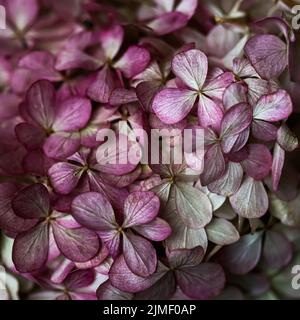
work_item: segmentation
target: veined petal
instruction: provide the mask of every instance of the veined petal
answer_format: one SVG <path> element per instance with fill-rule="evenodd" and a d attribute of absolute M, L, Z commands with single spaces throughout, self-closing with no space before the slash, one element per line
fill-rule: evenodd
<path fill-rule="evenodd" d="M 255 119 L 273 122 L 283 120 L 289 117 L 293 110 L 293 107 L 291 99 L 288 93 L 284 90 L 278 90 L 277 92 L 270 94 L 262 96 L 258 101 L 254 108 L 253 112 L 253 116 Z"/>
<path fill-rule="evenodd" d="M 192 49 L 178 54 L 173 58 L 172 65 L 172 69 L 176 76 L 182 80 L 188 87 L 198 92 L 202 88 L 207 76 L 208 65 L 208 61 L 206 55 L 201 51 L 196 49 Z"/>
<path fill-rule="evenodd" d="M 211 126 L 214 130 L 219 131 L 220 129 L 221 122 L 223 117 L 223 112 L 221 103 L 213 100 L 203 94 L 200 94 L 199 98 L 198 107 L 198 117 L 199 123 L 202 127 L 207 128 Z"/>
<path fill-rule="evenodd" d="M 106 30 L 101 31 L 99 36 L 100 38 L 100 42 L 103 50 L 106 57 L 107 58 L 112 60 L 115 57 L 119 50 L 122 44 L 124 36 L 124 32 L 122 27 L 119 25 L 115 25 L 110 28 Z"/>
<path fill-rule="evenodd" d="M 21 272 L 31 272 L 35 271 L 39 269 L 46 263 L 48 255 L 49 245 L 49 232 L 48 227 L 45 223 L 40 223 L 28 231 L 18 234 L 14 242 L 13 249 L 13 260 L 17 270 Z"/>
<path fill-rule="evenodd" d="M 129 195 L 126 200 L 124 206 L 124 219 L 123 226 L 126 228 L 143 224 L 148 223 L 154 219 L 157 215 L 159 210 L 160 204 L 159 198 L 152 192 L 134 192 Z"/>
<path fill-rule="evenodd" d="M 158 217 L 148 223 L 136 226 L 133 228 L 136 232 L 140 234 L 146 238 L 151 240 L 154 241 L 162 241 L 168 238 L 172 232 L 172 230 L 169 225 L 166 221 Z"/>
<path fill-rule="evenodd" d="M 78 97 L 72 97 L 63 101 L 57 106 L 56 111 L 55 120 L 53 126 L 53 130 L 58 131 L 62 131 L 71 132 L 76 131 L 85 127 L 88 122 L 90 118 L 92 109 L 90 100 L 84 98 Z"/>
<path fill-rule="evenodd" d="M 90 230 L 83 228 L 76 228 L 72 229 L 66 228 L 59 224 L 56 221 L 53 225 L 53 231 L 55 240 L 59 249 L 63 254 L 64 256 L 72 261 L 79 262 L 85 262 L 90 260 L 95 257 L 98 252 L 100 248 L 100 244 L 99 239 L 96 233 Z"/>
<path fill-rule="evenodd" d="M 49 169 L 48 173 L 50 180 L 50 181 L 56 192 L 60 193 L 61 194 L 68 194 L 73 191 L 76 187 L 83 173 L 83 169 L 79 166 L 70 163 L 64 162 L 60 162 L 55 164 Z"/>
<path fill-rule="evenodd" d="M 30 219 L 46 217 L 50 212 L 50 199 L 48 191 L 44 185 L 40 184 L 33 184 L 19 191 L 18 193 L 12 201 L 12 206 L 15 213 L 19 216 L 26 219 Z"/>
<path fill-rule="evenodd" d="M 112 207 L 109 201 L 102 194 L 94 192 L 89 192 L 80 195 L 75 198 L 72 203 L 72 214 L 77 221 L 82 225 L 92 230 L 103 231 L 111 230 L 116 228 L 117 224 L 115 219 L 115 215 Z"/>
<path fill-rule="evenodd" d="M 130 46 L 121 58 L 114 64 L 114 68 L 119 69 L 122 71 L 123 75 L 127 78 L 131 78 L 143 71 L 146 68 L 150 61 L 150 55 L 147 49 L 144 48 L 139 46 Z"/>
<path fill-rule="evenodd" d="M 176 123 L 180 121 L 186 117 L 193 107 L 197 97 L 196 93 L 190 90 L 184 89 L 168 88 L 170 89 L 164 89 L 159 92 L 156 95 L 153 101 L 152 108 L 155 113 L 161 121 L 168 124 L 172 124 Z"/>
<path fill-rule="evenodd" d="M 139 276 L 147 277 L 154 273 L 156 269 L 157 263 L 157 259 L 156 252 L 150 242 L 139 236 L 137 236 L 130 232 L 123 235 L 123 252 L 126 263 L 132 272 Z"/>
<path fill-rule="evenodd" d="M 243 217 L 248 218 L 258 218 L 264 215 L 268 208 L 269 202 L 267 194 L 262 182 L 261 181 L 257 181 L 250 177 L 246 177 L 239 189 L 235 194 L 230 197 L 230 202 L 232 206 L 236 213 Z"/>

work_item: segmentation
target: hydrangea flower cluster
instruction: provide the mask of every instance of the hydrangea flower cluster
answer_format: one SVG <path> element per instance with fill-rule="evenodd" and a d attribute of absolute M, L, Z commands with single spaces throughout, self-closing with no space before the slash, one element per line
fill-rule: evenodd
<path fill-rule="evenodd" d="M 110 0 L 0 0 L 6 11 L 6 28 L 0 31 L 0 260 L 8 274 L 0 298 L 9 299 L 109 300 L 212 299 L 267 299 L 300 298 L 300 293 L 292 287 L 292 267 L 300 264 L 300 230 L 298 149 L 300 90 L 300 71 L 299 67 L 300 33 L 293 29 L 293 1 L 201 0 L 132 0 L 128 1 Z M 192 152 L 186 155 L 181 163 L 176 162 L 174 154 L 164 163 L 164 150 L 158 150 L 160 163 L 143 162 L 140 152 L 148 147 L 146 139 L 136 133 L 141 129 L 153 140 L 152 131 L 163 130 L 158 144 L 174 151 L 187 130 L 194 138 L 199 129 L 203 135 L 201 170 L 195 165 L 197 144 L 189 140 Z M 117 135 L 118 150 L 108 146 L 100 134 L 108 137 L 112 132 Z M 131 146 L 135 146 L 136 162 L 123 162 Z M 127 133 L 130 145 L 124 145 L 120 138 Z"/>

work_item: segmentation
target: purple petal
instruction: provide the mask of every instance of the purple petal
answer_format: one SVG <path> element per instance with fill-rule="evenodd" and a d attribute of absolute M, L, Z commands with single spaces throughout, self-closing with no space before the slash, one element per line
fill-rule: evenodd
<path fill-rule="evenodd" d="M 50 199 L 48 191 L 44 185 L 40 184 L 33 184 L 19 191 L 15 197 L 12 202 L 12 206 L 15 213 L 19 216 L 25 219 L 30 219 L 46 217 L 50 212 Z"/>
<path fill-rule="evenodd" d="M 74 290 L 87 287 L 92 284 L 95 278 L 95 274 L 94 274 L 93 270 L 89 269 L 87 270 L 78 270 L 74 272 L 70 273 L 64 282 L 64 284 L 66 288 L 73 291 Z"/>
<path fill-rule="evenodd" d="M 231 245 L 224 248 L 220 253 L 218 260 L 226 270 L 233 274 L 242 275 L 246 274 L 255 268 L 261 256 L 262 246 L 262 232 L 258 232 L 254 234 L 248 234 L 241 237 L 239 241 Z"/>
<path fill-rule="evenodd" d="M 126 103 L 136 102 L 137 100 L 136 92 L 133 90 L 129 90 L 122 88 L 118 88 L 114 90 L 111 95 L 109 101 L 110 104 L 115 106 L 119 105 L 128 104 Z"/>
<path fill-rule="evenodd" d="M 247 89 L 243 84 L 239 83 L 234 83 L 230 85 L 229 85 L 224 92 L 223 99 L 223 104 L 225 108 L 226 111 L 237 104 L 242 103 L 246 103 L 247 101 Z"/>
<path fill-rule="evenodd" d="M 272 156 L 269 150 L 265 145 L 259 144 L 249 144 L 247 147 L 248 157 L 241 163 L 244 170 L 247 175 L 257 180 L 263 180 L 269 173 L 271 169 L 272 165 Z"/>
<path fill-rule="evenodd" d="M 18 140 L 29 150 L 34 150 L 40 147 L 45 137 L 45 132 L 39 127 L 26 123 L 19 123 L 15 128 L 16 135 Z"/>
<path fill-rule="evenodd" d="M 215 101 L 209 98 L 203 94 L 202 93 L 199 97 L 198 108 L 198 115 L 199 123 L 202 127 L 207 128 L 211 126 L 211 127 L 217 131 L 219 131 L 221 122 L 223 117 L 223 112 L 222 108 L 221 103 Z"/>
<path fill-rule="evenodd" d="M 98 252 L 100 248 L 99 238 L 98 238 L 97 234 L 90 230 L 84 228 L 80 228 L 70 229 L 64 227 L 56 222 L 53 226 L 53 231 L 55 240 L 59 249 L 63 254 L 64 256 L 72 261 L 81 262 L 85 262 L 92 259 Z"/>
<path fill-rule="evenodd" d="M 121 256 L 116 259 L 109 272 L 109 277 L 112 285 L 120 290 L 131 293 L 135 293 L 146 289 L 150 287 L 157 281 L 165 275 L 169 271 L 166 267 L 160 263 L 158 263 L 157 271 L 148 277 L 141 277 L 133 273 L 128 267 L 123 256 Z"/>
<path fill-rule="evenodd" d="M 14 196 L 18 189 L 16 185 L 8 182 L 0 183 L 0 228 L 5 231 L 11 234 L 16 234 L 30 229 L 36 224 L 37 220 L 35 219 L 24 219 L 16 215 L 12 209 L 11 200 Z"/>
<path fill-rule="evenodd" d="M 226 112 L 222 121 L 221 130 L 221 135 L 223 139 L 229 138 L 235 136 L 243 131 L 248 128 L 251 123 L 252 119 L 252 113 L 250 108 L 248 104 L 244 103 L 241 103 L 231 108 Z"/>
<path fill-rule="evenodd" d="M 127 78 L 131 78 L 143 71 L 146 68 L 150 61 L 150 55 L 147 49 L 144 48 L 139 46 L 130 46 L 124 54 L 114 65 L 115 68 L 121 70 L 123 75 Z"/>
<path fill-rule="evenodd" d="M 208 197 L 204 193 L 193 187 L 185 183 L 177 182 L 174 193 L 177 210 L 184 224 L 189 227 L 193 229 L 199 229 L 203 227 L 211 221 L 212 215 L 212 206 L 210 201 Z"/>
<path fill-rule="evenodd" d="M 208 81 L 207 82 L 204 86 L 202 92 L 206 95 L 212 99 L 216 99 L 220 101 L 222 101 L 225 89 L 231 84 L 234 82 L 234 77 L 233 73 L 229 72 L 225 72 L 220 75 Z M 243 102 L 245 101 L 241 101 L 239 102 Z"/>
<path fill-rule="evenodd" d="M 154 241 L 162 241 L 168 238 L 172 232 L 172 231 L 168 223 L 162 219 L 157 217 L 158 218 L 156 218 L 150 222 L 142 225 L 135 226 L 134 229 L 135 231 L 143 236 L 148 239 Z"/>
<path fill-rule="evenodd" d="M 132 300 L 133 296 L 132 294 L 122 291 L 118 289 L 113 286 L 112 285 L 109 280 L 99 286 L 97 290 L 97 296 L 98 300 Z"/>
<path fill-rule="evenodd" d="M 27 94 L 27 99 L 26 110 L 29 116 L 40 126 L 45 129 L 51 129 L 54 119 L 55 90 L 51 82 L 45 80 L 41 80 L 32 85 Z"/>
<path fill-rule="evenodd" d="M 225 171 L 225 161 L 220 144 L 215 144 L 210 147 L 209 148 L 205 154 L 204 159 L 204 169 L 202 174 L 201 175 L 201 183 L 205 186 L 213 182 L 222 177 Z"/>
<path fill-rule="evenodd" d="M 84 171 L 83 171 L 82 167 L 69 163 L 65 162 L 60 162 L 55 164 L 49 169 L 48 173 L 50 181 L 56 192 L 66 195 L 73 191 L 76 187 Z"/>
<path fill-rule="evenodd" d="M 252 123 L 252 135 L 257 139 L 265 141 L 272 141 L 276 140 L 278 128 L 274 125 L 270 123 L 265 121 L 259 120 L 254 119 L 254 120 Z"/>
<path fill-rule="evenodd" d="M 162 85 L 160 81 L 153 80 L 155 81 L 145 81 L 138 84 L 136 88 L 136 94 L 145 111 L 150 112 L 152 111 L 152 108 L 153 100 L 156 94 L 162 87 Z"/>
<path fill-rule="evenodd" d="M 288 93 L 284 90 L 278 90 L 277 92 L 267 95 L 262 96 L 254 107 L 253 116 L 255 119 L 273 122 L 283 120 L 289 117 L 293 110 L 293 107 L 291 99 Z"/>
<path fill-rule="evenodd" d="M 172 61 L 172 69 L 176 76 L 180 79 L 190 88 L 198 91 L 202 88 L 207 76 L 208 63 L 206 55 L 202 51 L 194 49 L 195 50 L 190 50 L 177 54 Z"/>
<path fill-rule="evenodd" d="M 75 198 L 72 203 L 72 214 L 77 221 L 82 225 L 92 230 L 105 231 L 114 230 L 117 226 L 113 209 L 109 201 L 102 194 L 94 192 L 90 192 L 79 195 Z"/>
<path fill-rule="evenodd" d="M 175 269 L 179 269 L 182 267 L 188 266 L 191 267 L 199 265 L 202 261 L 205 253 L 202 247 L 199 246 L 192 249 L 182 249 L 172 250 L 168 255 L 168 260 L 171 267 Z"/>
<path fill-rule="evenodd" d="M 264 215 L 268 208 L 269 203 L 267 194 L 262 182 L 261 181 L 257 181 L 250 177 L 246 177 L 239 189 L 234 195 L 230 197 L 230 202 L 232 206 L 236 213 L 243 217 L 248 218 L 258 218 Z"/>
<path fill-rule="evenodd" d="M 269 229 L 266 233 L 264 242 L 263 253 L 263 257 L 264 261 L 268 267 L 278 270 L 287 265 L 290 261 L 292 257 L 292 243 L 284 236 L 280 233 Z"/>
<path fill-rule="evenodd" d="M 80 137 L 79 133 L 74 132 L 76 133 L 56 132 L 58 133 L 51 134 L 46 140 L 43 146 L 43 149 L 46 155 L 51 158 L 56 159 L 63 159 L 68 157 L 75 153 L 79 148 L 80 146 Z"/>
<path fill-rule="evenodd" d="M 228 197 L 236 193 L 240 186 L 242 181 L 243 175 L 243 171 L 242 167 L 239 163 L 235 163 L 230 161 L 227 165 L 226 171 L 225 172 L 223 176 L 208 185 L 208 189 L 212 192 Z"/>
<path fill-rule="evenodd" d="M 96 78 L 94 82 L 90 85 L 87 91 L 87 94 L 89 98 L 95 101 L 103 103 L 108 103 L 111 95 L 115 87 L 115 81 L 114 76 L 109 66 L 104 66 L 98 73 Z"/>
<path fill-rule="evenodd" d="M 154 98 L 152 108 L 155 113 L 161 121 L 168 124 L 172 124 L 176 123 L 180 121 L 186 117 L 193 107 L 196 100 L 197 96 L 193 91 L 185 89 L 180 89 L 170 88 L 161 90 Z"/>
<path fill-rule="evenodd" d="M 38 270 L 46 263 L 48 255 L 49 245 L 49 236 L 48 227 L 45 223 L 40 223 L 28 231 L 19 234 L 16 238 L 14 242 L 13 249 L 13 261 L 15 265 L 17 270 L 21 272 L 32 272 Z"/>
<path fill-rule="evenodd" d="M 101 31 L 100 34 L 100 42 L 106 58 L 107 58 L 111 60 L 115 57 L 119 50 L 122 44 L 124 35 L 124 31 L 120 25 L 115 25 L 110 28 L 106 30 Z"/>
<path fill-rule="evenodd" d="M 159 198 L 152 192 L 135 192 L 130 194 L 127 198 L 125 202 L 124 209 L 124 217 L 123 228 L 127 228 L 151 222 L 157 215 L 159 210 L 160 204 Z"/>
<path fill-rule="evenodd" d="M 58 131 L 64 131 L 69 132 L 76 131 L 85 127 L 90 119 L 91 113 L 91 104 L 89 100 L 84 98 L 77 97 L 73 97 L 63 101 L 57 106 L 54 124 L 53 125 L 53 130 Z"/>
<path fill-rule="evenodd" d="M 159 36 L 168 34 L 169 33 L 173 32 L 183 27 L 187 24 L 188 20 L 188 18 L 186 15 L 179 12 L 169 12 L 160 16 L 149 23 L 146 25 L 150 28 Z"/>
<path fill-rule="evenodd" d="M 276 36 L 272 35 L 256 35 L 250 39 L 247 43 L 245 47 L 245 52 L 254 68 L 261 77 L 267 79 L 276 78 L 283 72 L 287 65 L 288 60 L 287 55 L 287 46 L 281 39 Z"/>
<path fill-rule="evenodd" d="M 220 294 L 225 284 L 225 275 L 223 270 L 221 266 L 217 264 L 213 263 L 204 263 L 197 266 L 187 267 L 183 267 L 179 270 L 175 272 L 176 278 L 179 286 L 183 292 L 185 294 L 191 298 L 202 300 L 205 300 L 213 298 Z"/>
<path fill-rule="evenodd" d="M 18 30 L 23 31 L 33 23 L 37 17 L 39 9 L 39 6 L 38 1 L 34 0 L 9 0 L 11 1 L 6 1 L 6 6 L 7 14 L 9 18 L 13 23 Z"/>
<path fill-rule="evenodd" d="M 139 236 L 137 236 L 130 232 L 123 235 L 123 252 L 126 263 L 132 272 L 139 276 L 147 277 L 154 273 L 156 269 L 157 263 L 157 259 L 156 252 L 150 242 Z"/>

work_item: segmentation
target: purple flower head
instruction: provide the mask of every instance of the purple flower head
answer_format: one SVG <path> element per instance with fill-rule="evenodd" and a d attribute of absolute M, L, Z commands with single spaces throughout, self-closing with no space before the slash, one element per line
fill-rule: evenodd
<path fill-rule="evenodd" d="M 167 238 L 171 232 L 169 225 L 163 220 L 157 216 L 159 209 L 159 198 L 150 192 L 137 192 L 129 195 L 125 201 L 124 208 L 123 217 L 118 218 L 115 214 L 109 202 L 100 193 L 86 193 L 75 198 L 72 204 L 72 214 L 79 223 L 97 232 L 109 250 L 113 257 L 119 256 L 121 245 L 125 260 L 129 268 L 136 274 L 142 276 L 147 276 L 151 274 L 155 271 L 157 260 L 155 251 L 152 245 L 147 239 L 154 241 L 161 241 Z"/>
<path fill-rule="evenodd" d="M 100 243 L 96 233 L 80 226 L 73 221 L 69 216 L 53 211 L 51 207 L 49 194 L 46 188 L 40 184 L 34 184 L 22 190 L 16 195 L 12 201 L 12 207 L 14 212 L 17 216 L 27 220 L 31 220 L 33 225 L 30 229 L 18 234 L 14 242 L 13 253 L 13 261 L 18 271 L 23 272 L 31 272 L 36 271 L 43 267 L 48 260 L 53 258 L 51 253 L 51 247 L 56 245 L 64 256 L 73 261 L 82 262 L 88 261 L 96 255 L 100 248 Z"/>
<path fill-rule="evenodd" d="M 22 106 L 21 112 L 25 122 L 20 124 L 16 128 L 16 134 L 18 138 L 29 150 L 35 149 L 41 145 L 46 155 L 51 158 L 64 158 L 71 155 L 79 149 L 80 145 L 80 135 L 79 130 L 85 127 L 90 118 L 91 112 L 91 104 L 88 99 L 80 97 L 72 97 L 62 101 L 57 102 L 55 90 L 51 82 L 43 80 L 37 82 L 29 89 L 26 100 Z"/>

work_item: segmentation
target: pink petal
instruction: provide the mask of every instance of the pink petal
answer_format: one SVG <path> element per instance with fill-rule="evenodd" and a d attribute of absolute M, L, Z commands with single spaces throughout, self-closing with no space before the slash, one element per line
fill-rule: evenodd
<path fill-rule="evenodd" d="M 74 272 L 70 273 L 64 282 L 64 284 L 69 290 L 74 291 L 74 290 L 87 287 L 92 284 L 95 278 L 95 274 L 94 273 L 91 269 L 87 270 L 78 270 Z"/>
<path fill-rule="evenodd" d="M 119 256 L 114 262 L 109 272 L 109 277 L 112 285 L 120 290 L 131 293 L 135 293 L 146 289 L 150 287 L 167 273 L 168 269 L 163 265 L 160 262 L 155 273 L 148 277 L 141 277 L 133 273 L 128 267 L 123 256 Z"/>
<path fill-rule="evenodd" d="M 44 185 L 36 183 L 38 184 L 33 184 L 19 191 L 15 197 L 12 202 L 12 206 L 15 213 L 19 216 L 25 219 L 30 219 L 46 217 L 50 212 L 50 199 L 48 191 Z"/>
<path fill-rule="evenodd" d="M 220 75 L 208 81 L 207 82 L 204 86 L 202 90 L 204 94 L 212 99 L 217 99 L 221 101 L 222 101 L 224 92 L 227 87 L 234 82 L 234 77 L 233 73 L 229 72 L 225 72 Z"/>
<path fill-rule="evenodd" d="M 124 228 L 126 228 L 143 224 L 148 223 L 154 219 L 157 215 L 159 210 L 160 204 L 159 198 L 152 192 L 135 192 L 130 194 L 127 198 L 125 202 L 124 209 L 124 220 L 123 224 Z"/>
<path fill-rule="evenodd" d="M 243 217 L 252 219 L 253 218 L 259 218 L 265 214 L 268 209 L 269 203 L 267 194 L 262 182 L 261 181 L 257 181 L 250 177 L 246 177 L 239 189 L 234 195 L 230 197 L 230 202 L 233 208 L 236 213 Z"/>
<path fill-rule="evenodd" d="M 28 231 L 19 234 L 14 241 L 12 257 L 17 270 L 21 272 L 32 272 L 38 270 L 46 263 L 48 255 L 49 245 L 49 238 L 48 225 L 40 223 Z"/>
<path fill-rule="evenodd" d="M 82 225 L 92 230 L 104 231 L 116 229 L 117 225 L 114 212 L 112 207 L 109 201 L 102 194 L 94 192 L 89 192 L 80 195 L 75 198 L 72 203 L 72 214 L 77 221 Z"/>
<path fill-rule="evenodd" d="M 274 121 L 279 121 L 288 118 L 293 111 L 293 107 L 291 99 L 288 93 L 284 90 L 278 90 L 277 92 L 267 95 L 262 96 L 254 107 L 253 116 L 255 119 L 269 121 L 273 122 Z"/>
<path fill-rule="evenodd" d="M 241 163 L 244 170 L 247 175 L 257 180 L 263 180 L 269 173 L 271 169 L 272 165 L 272 156 L 269 150 L 265 145 L 259 144 L 249 144 L 247 147 L 248 157 Z"/>
<path fill-rule="evenodd" d="M 63 101 L 57 106 L 54 124 L 53 125 L 53 130 L 58 131 L 64 131 L 69 132 L 76 131 L 85 127 L 90 119 L 92 109 L 90 100 L 83 98 L 77 97 L 73 97 Z"/>
<path fill-rule="evenodd" d="M 7 14 L 9 18 L 17 28 L 17 29 L 21 31 L 26 29 L 28 27 L 34 22 L 37 17 L 39 9 L 39 6 L 38 1 L 34 0 L 10 0 L 6 2 L 6 6 Z"/>
<path fill-rule="evenodd" d="M 154 273 L 156 269 L 157 263 L 157 259 L 156 252 L 150 242 L 139 236 L 137 236 L 132 233 L 127 233 L 123 237 L 123 252 L 126 263 L 131 271 L 138 276 L 147 277 Z"/>
<path fill-rule="evenodd" d="M 115 87 L 115 81 L 114 76 L 109 66 L 104 66 L 98 73 L 96 78 L 94 82 L 90 85 L 87 91 L 87 94 L 89 98 L 95 101 L 103 103 L 108 103 L 109 101 L 110 96 L 113 91 Z"/>
<path fill-rule="evenodd" d="M 186 15 L 179 12 L 169 12 L 160 16 L 149 23 L 146 25 L 150 28 L 159 36 L 168 34 L 169 33 L 173 32 L 183 27 L 187 24 L 188 20 L 188 18 Z"/>
<path fill-rule="evenodd" d="M 115 25 L 110 28 L 111 29 L 104 30 L 100 32 L 100 42 L 106 58 L 112 60 L 113 60 L 116 55 L 118 52 L 122 44 L 124 35 L 124 31 L 120 25 Z"/>
<path fill-rule="evenodd" d="M 287 66 L 287 47 L 285 43 L 276 36 L 272 35 L 256 35 L 250 39 L 247 43 L 245 47 L 245 51 L 251 63 L 258 73 L 262 77 L 266 79 L 275 78 L 279 76 Z"/>
<path fill-rule="evenodd" d="M 146 238 L 153 241 L 162 241 L 168 238 L 172 232 L 171 228 L 170 228 L 169 224 L 162 219 L 157 217 L 158 218 L 156 218 L 150 222 L 142 225 L 134 226 L 134 230 Z"/>
<path fill-rule="evenodd" d="M 162 86 L 160 82 L 156 81 L 144 81 L 139 84 L 136 88 L 136 94 L 145 111 L 150 112 L 152 111 L 152 108 L 153 100 L 156 94 L 161 88 Z"/>
<path fill-rule="evenodd" d="M 285 151 L 290 152 L 294 151 L 298 146 L 298 139 L 296 135 L 292 132 L 290 130 L 285 123 L 283 123 L 277 132 L 277 141 L 278 143 Z"/>
<path fill-rule="evenodd" d="M 202 93 L 199 97 L 198 108 L 198 115 L 199 123 L 202 127 L 207 128 L 211 126 L 211 127 L 217 131 L 219 131 L 221 122 L 223 117 L 223 112 L 221 103 L 214 101 L 203 94 Z"/>
<path fill-rule="evenodd" d="M 272 141 L 276 140 L 278 128 L 274 125 L 270 123 L 265 121 L 259 120 L 254 119 L 252 123 L 252 135 L 257 139 L 265 141 Z"/>
<path fill-rule="evenodd" d="M 115 106 L 117 105 L 121 105 L 137 101 L 137 97 L 135 91 L 131 89 L 132 90 L 128 90 L 123 88 L 118 88 L 114 90 L 111 95 L 109 101 L 110 104 Z"/>
<path fill-rule="evenodd" d="M 45 80 L 41 80 L 32 85 L 27 94 L 27 100 L 26 109 L 30 117 L 40 126 L 45 129 L 50 129 L 53 123 L 54 119 L 55 90 L 51 82 Z"/>
<path fill-rule="evenodd" d="M 83 172 L 82 168 L 76 165 L 70 163 L 64 162 L 60 162 L 55 164 L 49 169 L 48 173 L 50 180 L 50 181 L 56 192 L 60 193 L 61 194 L 68 194 L 73 191 L 76 187 L 83 173 Z"/>
<path fill-rule="evenodd" d="M 246 103 L 247 101 L 247 89 L 243 84 L 239 83 L 234 83 L 230 85 L 229 85 L 224 92 L 223 99 L 223 104 L 225 108 L 226 112 L 228 110 L 235 105 L 241 103 Z"/>
<path fill-rule="evenodd" d="M 206 152 L 204 158 L 204 169 L 202 174 L 201 175 L 201 183 L 205 186 L 211 183 L 220 178 L 224 174 L 225 170 L 225 160 L 222 151 L 221 146 L 218 144 L 213 144 Z"/>
<path fill-rule="evenodd" d="M 192 49 L 194 50 L 189 50 L 178 54 L 173 58 L 172 63 L 172 69 L 176 76 L 184 82 L 188 87 L 197 91 L 201 90 L 206 79 L 208 67 L 208 63 L 206 55 L 200 50 Z"/>
<path fill-rule="evenodd" d="M 175 8 L 176 12 L 180 12 L 188 16 L 189 19 L 193 16 L 198 5 L 198 1 L 196 0 L 181 0 L 177 7 Z M 168 2 L 170 1 L 165 1 Z"/>
<path fill-rule="evenodd" d="M 120 59 L 114 64 L 114 68 L 119 69 L 121 70 L 123 75 L 127 78 L 131 78 L 143 71 L 146 68 L 150 61 L 150 55 L 147 49 L 144 48 L 139 46 L 130 46 Z"/>
<path fill-rule="evenodd" d="M 57 132 L 58 133 L 51 134 L 46 140 L 43 146 L 43 149 L 46 155 L 51 158 L 56 159 L 63 159 L 68 157 L 73 154 L 79 149 L 80 145 L 80 137 L 79 133 L 75 133 Z"/>
<path fill-rule="evenodd" d="M 168 89 L 164 89 L 159 92 L 154 98 L 152 108 L 155 113 L 161 121 L 168 124 L 172 124 L 176 123 L 180 121 L 186 117 L 193 107 L 196 100 L 197 96 L 193 91 L 185 89 L 179 89 L 172 88 Z"/>
<path fill-rule="evenodd" d="M 63 227 L 56 222 L 53 226 L 54 237 L 58 247 L 63 254 L 65 256 L 72 261 L 81 262 L 85 262 L 93 258 L 98 252 L 100 248 L 99 238 L 96 233 L 87 229 L 83 228 L 68 229 Z"/>
<path fill-rule="evenodd" d="M 220 178 L 213 182 L 208 185 L 209 190 L 214 193 L 228 197 L 236 193 L 240 186 L 242 181 L 243 175 L 243 170 L 240 164 L 239 163 L 235 163 L 230 161 L 227 165 L 227 168 L 224 174 Z"/>

